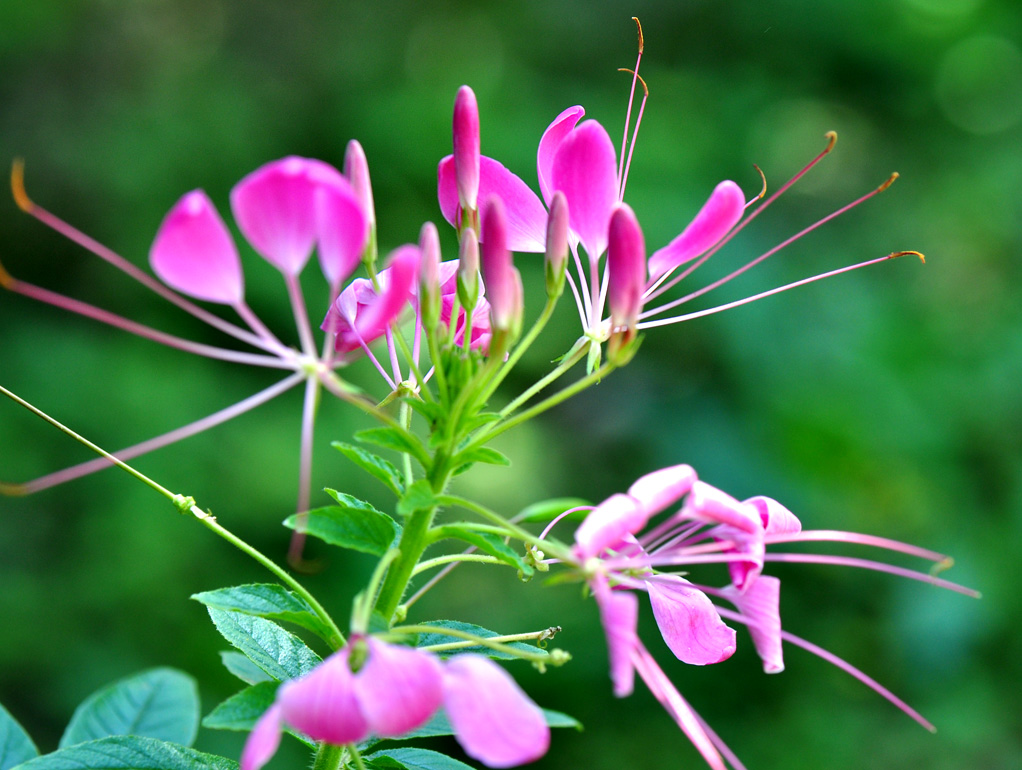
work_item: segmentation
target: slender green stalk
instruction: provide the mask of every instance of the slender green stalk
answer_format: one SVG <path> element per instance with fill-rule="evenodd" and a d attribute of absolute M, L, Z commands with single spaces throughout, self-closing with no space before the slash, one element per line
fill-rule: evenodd
<path fill-rule="evenodd" d="M 516 642 L 525 642 L 530 641 L 543 642 L 552 638 L 561 631 L 561 627 L 550 627 L 541 631 L 486 637 L 491 643 L 497 643 L 506 644 Z M 466 648 L 477 645 L 476 641 L 465 640 L 464 641 L 425 646 L 419 649 L 439 652 Z"/>
<path fill-rule="evenodd" d="M 468 499 L 452 495 L 442 495 L 437 498 L 437 502 L 442 505 L 458 506 L 474 512 L 491 521 L 504 530 L 505 534 L 514 537 L 550 553 L 557 558 L 563 558 L 570 555 L 556 544 L 541 539 L 516 524 L 512 523 L 496 512 Z"/>
<path fill-rule="evenodd" d="M 570 655 L 562 651 L 547 652 L 538 648 L 536 654 L 496 641 L 501 637 L 483 637 L 457 629 L 442 626 L 420 625 L 395 626 L 391 631 L 395 633 L 408 634 L 435 634 L 464 639 L 469 642 L 468 646 L 483 646 L 522 659 L 544 664 L 560 665 L 570 660 Z M 433 649 L 428 646 L 421 649 Z M 556 652 L 561 654 L 552 654 Z"/>
<path fill-rule="evenodd" d="M 511 353 L 508 359 L 500 370 L 492 379 L 484 389 L 480 401 L 484 402 L 489 399 L 510 372 L 533 343 L 548 322 L 556 305 L 556 298 L 548 298 L 541 314 L 525 336 Z"/>
<path fill-rule="evenodd" d="M 498 564 L 506 564 L 506 563 L 492 556 L 481 554 L 458 553 L 441 556 L 419 562 L 413 570 L 412 576 L 449 563 L 472 562 Z"/>
<path fill-rule="evenodd" d="M 585 356 L 587 340 L 583 337 L 573 346 L 556 367 L 504 407 L 501 411 L 501 416 L 505 417 L 517 410 L 520 406 L 572 368 Z"/>
<path fill-rule="evenodd" d="M 312 770 L 338 770 L 342 765 L 346 747 L 321 742 L 313 760 Z M 354 745 L 346 750 L 354 749 Z"/>

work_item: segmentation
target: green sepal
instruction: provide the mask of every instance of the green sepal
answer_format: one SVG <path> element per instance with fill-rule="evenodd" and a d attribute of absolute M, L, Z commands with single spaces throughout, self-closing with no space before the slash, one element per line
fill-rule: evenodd
<path fill-rule="evenodd" d="M 488 532 L 483 532 L 458 524 L 450 524 L 436 527 L 431 530 L 431 537 L 435 540 L 450 538 L 461 540 L 474 546 L 485 553 L 521 571 L 524 577 L 531 577 L 534 572 L 533 566 L 526 562 L 523 556 L 505 542 L 502 537 Z"/>
<path fill-rule="evenodd" d="M 404 493 L 405 487 L 404 477 L 398 469 L 389 461 L 362 448 L 344 442 L 336 441 L 331 444 L 352 462 L 380 481 L 399 497 Z"/>
<path fill-rule="evenodd" d="M 303 514 L 294 514 L 284 521 L 284 526 L 293 529 L 298 529 L 331 545 L 354 550 L 381 557 L 400 536 L 401 528 L 390 516 L 377 510 L 367 503 L 335 492 L 339 499 L 346 498 L 351 504 L 318 508 Z"/>
<path fill-rule="evenodd" d="M 402 499 L 398 501 L 396 509 L 400 515 L 407 516 L 418 510 L 426 510 L 436 506 L 436 496 L 428 479 L 420 479 L 409 487 Z"/>
<path fill-rule="evenodd" d="M 435 633 L 418 633 L 415 647 L 425 647 L 456 642 L 466 642 L 462 637 L 444 633 L 444 629 L 450 629 L 482 638 L 493 638 L 501 635 L 495 632 L 477 625 L 460 621 L 444 620 L 436 620 L 418 624 L 438 628 Z M 444 658 L 467 653 L 473 653 L 499 660 L 520 660 L 514 654 L 491 648 L 484 645 L 474 645 L 466 647 L 433 652 L 438 656 Z M 533 657 L 547 655 L 547 651 L 533 644 L 518 641 L 502 643 L 504 646 L 527 653 Z"/>
<path fill-rule="evenodd" d="M 60 749 L 90 741 L 117 735 L 133 735 L 157 739 L 188 746 L 192 744 L 197 734 L 200 707 L 196 682 L 191 676 L 171 668 L 154 668 L 112 683 L 91 694 L 76 709 L 59 742 Z"/>
<path fill-rule="evenodd" d="M 275 680 L 282 681 L 298 677 L 309 671 L 321 662 L 320 657 L 305 645 L 303 641 L 272 621 L 238 612 L 207 607 L 208 612 L 215 626 L 225 639 L 244 654 L 257 666 Z"/>
<path fill-rule="evenodd" d="M 278 682 L 263 682 L 247 688 L 229 697 L 213 709 L 202 721 L 202 726 L 209 729 L 240 731 L 251 731 L 261 716 L 273 705 L 279 684 Z M 318 744 L 310 738 L 284 725 L 284 729 L 314 750 Z"/>
<path fill-rule="evenodd" d="M 133 735 L 121 735 L 108 737 L 74 745 L 30 760 L 17 766 L 17 770 L 238 770 L 238 763 L 225 757 L 199 752 L 181 745 L 152 738 Z"/>
<path fill-rule="evenodd" d="M 221 662 L 229 672 L 247 684 L 252 685 L 262 682 L 275 681 L 243 654 L 235 650 L 220 651 Z"/>
<path fill-rule="evenodd" d="M 24 729 L 4 707 L 0 704 L 0 770 L 7 770 L 38 756 L 38 750 L 30 737 Z"/>
<path fill-rule="evenodd" d="M 423 467 L 428 467 L 430 460 L 430 455 L 419 439 L 406 431 L 388 427 L 386 428 L 372 428 L 360 431 L 354 434 L 354 438 L 360 442 L 372 444 L 403 453 L 408 453 L 418 460 Z"/>
<path fill-rule="evenodd" d="M 310 631 L 329 643 L 333 634 L 327 624 L 322 621 L 305 599 L 277 584 L 248 584 L 193 594 L 190 598 L 205 605 L 224 610 L 231 610 L 272 620 L 291 623 Z"/>

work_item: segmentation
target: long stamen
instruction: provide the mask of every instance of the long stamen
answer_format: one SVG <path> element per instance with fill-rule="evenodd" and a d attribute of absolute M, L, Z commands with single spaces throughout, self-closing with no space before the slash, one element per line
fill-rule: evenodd
<path fill-rule="evenodd" d="M 16 203 L 24 211 L 60 234 L 99 257 L 186 312 L 227 334 L 256 347 L 270 351 L 273 347 L 258 336 L 190 302 L 109 249 L 36 204 L 29 198 L 24 186 L 24 163 L 18 158 L 12 166 L 11 179 L 12 193 Z"/>
<path fill-rule="evenodd" d="M 635 123 L 631 142 L 628 149 L 627 160 L 620 178 L 619 195 L 619 199 L 623 200 L 628 176 L 634 150 L 635 144 L 646 104 L 649 96 L 649 89 L 643 78 L 636 73 L 634 75 L 641 83 L 644 90 L 644 94 Z"/>
<path fill-rule="evenodd" d="M 316 357 L 316 348 L 311 329 L 302 290 L 297 275 L 286 274 L 286 284 L 303 352 L 310 357 Z"/>
<path fill-rule="evenodd" d="M 623 181 L 625 172 L 624 168 L 631 112 L 634 101 L 635 87 L 644 46 L 644 39 L 641 24 L 637 17 L 631 17 L 636 22 L 638 38 L 638 54 L 634 70 L 618 70 L 630 72 L 633 76 L 626 113 L 626 119 L 624 125 L 618 173 L 619 199 L 623 199 L 624 185 Z"/>
<path fill-rule="evenodd" d="M 112 453 L 118 459 L 126 461 L 192 436 L 230 420 L 267 402 L 290 389 L 304 378 L 304 373 L 295 373 L 273 385 L 231 406 L 162 435 Z M 0 493 L 11 495 L 28 495 L 92 473 L 110 467 L 112 463 L 103 456 L 41 477 L 29 482 L 20 484 L 0 483 Z"/>
<path fill-rule="evenodd" d="M 304 395 L 301 427 L 300 448 L 299 485 L 296 507 L 296 525 L 292 535 L 288 553 L 288 562 L 292 567 L 299 568 L 304 567 L 303 552 L 306 535 L 305 530 L 310 502 L 311 479 L 315 415 L 319 391 L 319 380 L 311 376 L 307 381 Z"/>
<path fill-rule="evenodd" d="M 844 542 L 870 546 L 898 552 L 917 557 L 940 564 L 949 564 L 950 559 L 946 555 L 916 546 L 891 539 L 865 534 L 835 530 L 805 530 L 795 533 L 776 535 L 766 535 L 764 539 L 766 545 L 790 542 Z"/>
<path fill-rule="evenodd" d="M 739 300 L 704 310 L 660 320 L 639 322 L 638 329 L 652 328 L 694 319 L 737 307 L 810 283 L 862 268 L 891 259 L 906 256 L 915 256 L 925 263 L 925 257 L 921 253 L 913 251 L 902 251 L 852 265 L 840 268 L 797 281 Z M 664 306 L 652 312 L 661 312 L 668 307 Z"/>

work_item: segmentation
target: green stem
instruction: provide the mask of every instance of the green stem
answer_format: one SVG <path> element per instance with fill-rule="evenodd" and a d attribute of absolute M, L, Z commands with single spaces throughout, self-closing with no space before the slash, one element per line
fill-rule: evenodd
<path fill-rule="evenodd" d="M 392 629 L 392 633 L 409 634 L 434 634 L 464 639 L 469 642 L 469 646 L 483 646 L 522 659 L 547 664 L 559 665 L 567 661 L 568 656 L 551 655 L 544 651 L 537 648 L 537 653 L 532 653 L 495 641 L 500 637 L 483 637 L 456 629 L 442 626 L 420 625 L 397 626 Z"/>
<path fill-rule="evenodd" d="M 406 519 L 398 547 L 400 554 L 388 571 L 376 600 L 376 609 L 390 622 L 398 607 L 427 541 L 427 536 L 434 515 L 437 510 L 435 506 L 431 508 L 413 511 Z"/>
<path fill-rule="evenodd" d="M 515 411 L 524 403 L 568 371 L 585 356 L 586 348 L 589 343 L 585 338 L 581 338 L 554 369 L 523 392 L 501 410 L 501 416 L 505 417 Z"/>
<path fill-rule="evenodd" d="M 458 506 L 471 511 L 493 522 L 499 527 L 503 529 L 505 534 L 514 537 L 539 548 L 557 558 L 571 557 L 568 552 L 554 543 L 541 539 L 492 510 L 470 500 L 452 495 L 442 495 L 437 498 L 437 502 L 442 505 Z"/>
<path fill-rule="evenodd" d="M 341 766 L 344 757 L 345 747 L 323 742 L 320 744 L 313 761 L 312 770 L 338 770 Z"/>
<path fill-rule="evenodd" d="M 460 554 L 450 554 L 423 561 L 417 564 L 413 570 L 412 575 L 413 577 L 423 572 L 445 564 L 459 562 L 472 562 L 498 564 L 506 564 L 506 563 L 492 556 L 482 554 L 478 554 L 458 553 Z"/>
<path fill-rule="evenodd" d="M 504 365 L 484 390 L 480 400 L 484 402 L 489 399 L 524 354 L 530 347 L 549 320 L 556 305 L 556 298 L 548 298 L 546 304 L 539 317 L 526 335 L 511 353 Z"/>

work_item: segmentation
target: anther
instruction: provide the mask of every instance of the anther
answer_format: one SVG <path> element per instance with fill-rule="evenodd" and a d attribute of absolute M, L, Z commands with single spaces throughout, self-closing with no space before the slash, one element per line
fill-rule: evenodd
<path fill-rule="evenodd" d="M 12 192 L 15 202 L 21 209 L 27 213 L 31 213 L 35 205 L 28 196 L 25 189 L 24 182 L 24 162 L 22 158 L 17 158 L 12 162 L 11 179 L 11 184 Z"/>
<path fill-rule="evenodd" d="M 632 20 L 636 23 L 638 35 L 638 51 L 641 55 L 643 53 L 644 45 L 644 38 L 642 30 L 641 24 L 638 18 L 633 16 Z"/>
<path fill-rule="evenodd" d="M 907 256 L 917 256 L 924 265 L 925 263 L 925 255 L 917 251 L 911 250 L 901 251 L 889 254 L 886 258 L 891 259 Z"/>
<path fill-rule="evenodd" d="M 0 288 L 11 290 L 13 290 L 17 282 L 5 269 L 2 263 L 0 263 Z"/>
<path fill-rule="evenodd" d="M 882 185 L 878 187 L 876 191 L 877 193 L 882 192 L 892 185 L 899 177 L 899 172 L 893 172 L 890 176 Z"/>
<path fill-rule="evenodd" d="M 838 137 L 836 131 L 828 131 L 825 135 L 828 141 L 828 145 L 823 152 L 823 154 L 829 153 L 834 147 L 837 141 Z"/>
<path fill-rule="evenodd" d="M 753 164 L 753 166 L 760 176 L 762 181 L 762 187 L 759 193 L 750 203 L 757 200 L 762 200 L 766 196 L 767 190 L 767 180 L 763 171 L 757 164 Z"/>

